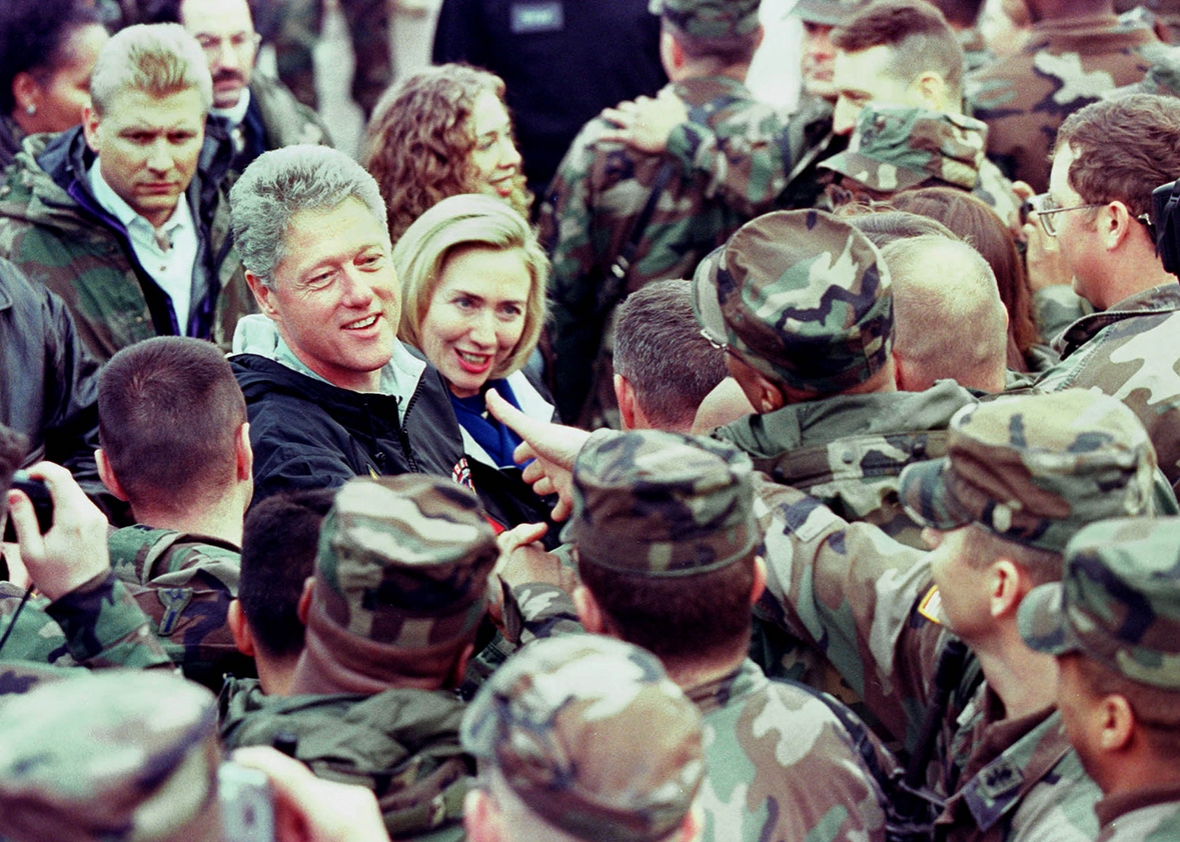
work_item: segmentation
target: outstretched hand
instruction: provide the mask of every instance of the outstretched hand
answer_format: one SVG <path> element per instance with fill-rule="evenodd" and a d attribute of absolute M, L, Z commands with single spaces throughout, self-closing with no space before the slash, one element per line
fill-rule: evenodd
<path fill-rule="evenodd" d="M 517 433 L 524 440 L 513 454 L 517 464 L 532 460 L 522 471 L 523 479 L 532 485 L 538 495 L 557 493 L 560 498 L 551 515 L 556 522 L 566 519 L 572 511 L 572 468 L 577 455 L 591 434 L 581 429 L 533 419 L 514 407 L 493 390 L 488 390 L 486 397 L 487 407 L 494 417 Z"/>

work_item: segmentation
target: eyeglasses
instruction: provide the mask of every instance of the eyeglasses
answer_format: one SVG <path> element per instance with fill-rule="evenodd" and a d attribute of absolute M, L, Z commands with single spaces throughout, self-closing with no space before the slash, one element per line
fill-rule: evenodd
<path fill-rule="evenodd" d="M 1052 220 L 1055 214 L 1071 211 L 1104 207 L 1108 203 L 1092 203 L 1062 208 L 1057 206 L 1047 192 L 1033 197 L 1028 201 L 1031 208 L 1037 215 L 1043 229 L 1050 237 L 1057 237 L 1056 223 Z M 1155 235 L 1154 225 L 1148 214 L 1142 214 L 1135 217 L 1135 220 L 1146 226 L 1154 241 Z"/>
<path fill-rule="evenodd" d="M 223 50 L 227 48 L 234 53 L 243 54 L 257 49 L 261 41 L 261 36 L 257 33 L 243 31 L 224 37 L 203 34 L 196 36 L 196 39 L 208 57 L 212 58 L 220 55 Z"/>
<path fill-rule="evenodd" d="M 715 351 L 729 352 L 729 347 L 727 343 L 720 343 L 710 334 L 708 330 L 701 328 L 700 334 L 709 344 Z"/>
<path fill-rule="evenodd" d="M 1106 203 L 1093 203 L 1067 207 L 1058 207 L 1047 192 L 1033 197 L 1029 201 L 1032 209 L 1037 215 L 1043 229 L 1051 237 L 1057 237 L 1056 225 L 1053 221 L 1053 216 L 1060 213 L 1084 209 L 1090 209 L 1102 207 Z"/>

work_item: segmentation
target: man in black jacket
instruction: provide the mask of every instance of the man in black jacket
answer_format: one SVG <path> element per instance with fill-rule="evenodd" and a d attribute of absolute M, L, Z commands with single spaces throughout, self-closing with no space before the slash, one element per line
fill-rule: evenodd
<path fill-rule="evenodd" d="M 241 320 L 235 337 L 233 365 L 247 401 L 255 459 L 255 501 L 284 489 L 338 486 L 354 476 L 424 472 L 469 482 L 460 433 L 444 383 L 434 367 L 409 351 L 395 338 L 400 316 L 400 292 L 392 261 L 385 206 L 375 182 L 351 157 L 326 147 L 294 146 L 265 153 L 249 166 L 230 193 L 233 232 L 249 284 L 263 314 Z"/>

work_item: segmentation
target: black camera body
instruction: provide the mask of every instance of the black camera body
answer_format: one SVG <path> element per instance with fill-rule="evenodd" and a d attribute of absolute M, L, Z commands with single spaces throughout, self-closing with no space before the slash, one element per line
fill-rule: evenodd
<path fill-rule="evenodd" d="M 1152 217 L 1156 242 L 1156 252 L 1167 272 L 1180 276 L 1180 179 L 1154 189 L 1152 195 L 1153 210 Z"/>
<path fill-rule="evenodd" d="M 17 470 L 13 477 L 11 488 L 25 493 L 32 502 L 41 534 L 45 534 L 52 525 L 53 521 L 53 501 L 46 485 L 43 480 L 33 478 L 24 470 Z M 9 517 L 4 531 L 3 541 L 7 543 L 16 543 L 16 536 L 11 517 Z"/>

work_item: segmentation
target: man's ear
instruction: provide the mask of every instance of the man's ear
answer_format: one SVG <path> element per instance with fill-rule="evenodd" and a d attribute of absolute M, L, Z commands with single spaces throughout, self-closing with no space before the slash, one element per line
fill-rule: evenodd
<path fill-rule="evenodd" d="M 950 105 L 957 111 L 959 103 L 947 103 L 949 87 L 946 81 L 939 73 L 932 71 L 924 71 L 911 84 L 911 89 L 915 92 L 923 107 L 937 111 L 944 111 L 951 110 Z"/>
<path fill-rule="evenodd" d="M 263 284 L 258 276 L 246 270 L 245 275 L 247 283 L 262 313 L 273 319 L 275 318 L 277 311 L 272 300 L 273 290 Z"/>
<path fill-rule="evenodd" d="M 620 414 L 621 427 L 625 431 L 636 429 L 635 416 L 636 411 L 634 389 L 630 383 L 621 374 L 615 373 L 613 377 L 613 386 Z"/>
<path fill-rule="evenodd" d="M 757 603 L 765 590 L 767 579 L 767 570 L 765 561 L 762 555 L 760 554 L 755 556 L 753 569 L 754 577 L 751 592 L 750 602 L 752 606 Z"/>
<path fill-rule="evenodd" d="M 1024 567 L 1002 556 L 990 565 L 991 572 L 989 605 L 992 616 L 998 619 L 1004 617 L 1014 618 L 1022 600 L 1034 584 Z"/>
<path fill-rule="evenodd" d="M 125 503 L 128 499 L 112 469 L 103 449 L 100 448 L 95 450 L 95 457 L 99 475 L 102 482 L 107 489 L 117 498 Z"/>
<path fill-rule="evenodd" d="M 249 657 L 256 657 L 256 652 L 251 633 L 242 610 L 240 601 L 236 598 L 230 601 L 227 612 L 227 621 L 237 649 L 242 654 Z"/>
<path fill-rule="evenodd" d="M 314 576 L 309 576 L 305 581 L 303 590 L 297 604 L 297 615 L 301 623 L 305 626 L 307 625 L 310 605 L 314 588 Z"/>
<path fill-rule="evenodd" d="M 580 621 L 583 626 L 588 632 L 598 634 L 609 634 L 602 610 L 590 591 L 585 585 L 578 585 L 573 593 L 573 597 Z"/>
<path fill-rule="evenodd" d="M 249 434 L 250 427 L 249 422 L 243 422 L 239 427 L 235 441 L 236 467 L 237 479 L 241 482 L 252 478 L 253 452 Z"/>
<path fill-rule="evenodd" d="M 1100 702 L 1100 721 L 1099 744 L 1103 750 L 1114 752 L 1120 751 L 1127 747 L 1134 735 L 1135 727 L 1135 714 L 1130 702 L 1121 694 L 1112 693 L 1103 696 Z"/>
<path fill-rule="evenodd" d="M 85 141 L 90 149 L 97 155 L 101 155 L 101 141 L 98 130 L 101 119 L 92 103 L 87 103 L 82 112 L 82 124 Z"/>
<path fill-rule="evenodd" d="M 1107 251 L 1112 251 L 1118 248 L 1127 238 L 1130 233 L 1131 226 L 1136 223 L 1129 210 L 1123 202 L 1116 200 L 1110 202 L 1098 210 L 1097 228 L 1099 234 L 1102 238 L 1103 245 Z"/>

